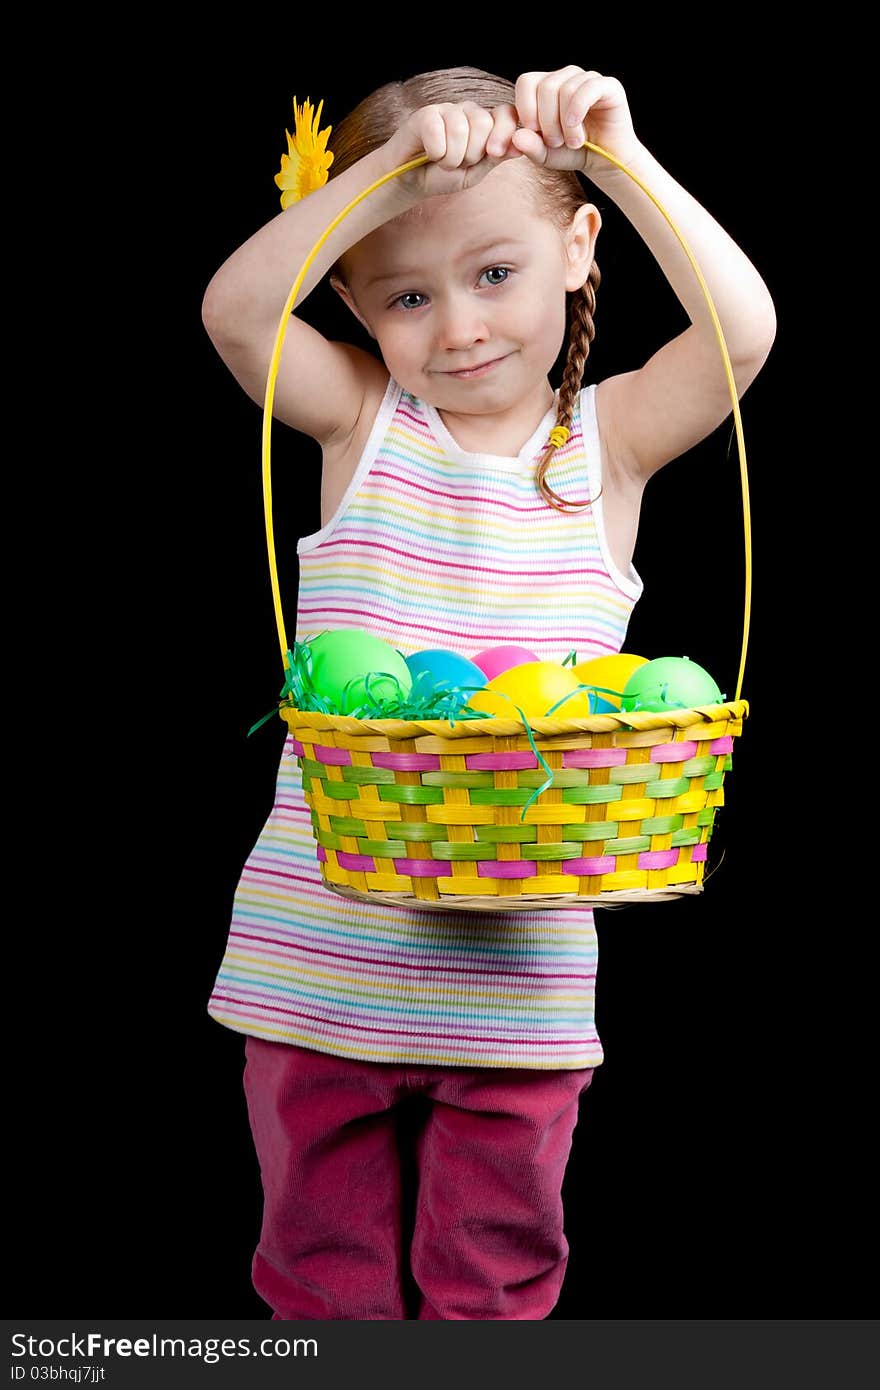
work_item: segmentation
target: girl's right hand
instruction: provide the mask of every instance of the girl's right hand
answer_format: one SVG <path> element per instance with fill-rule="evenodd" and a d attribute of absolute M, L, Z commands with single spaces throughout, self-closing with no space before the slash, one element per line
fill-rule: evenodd
<path fill-rule="evenodd" d="M 383 147 L 390 169 L 396 168 L 423 154 L 428 155 L 430 161 L 395 177 L 394 181 L 408 200 L 419 201 L 425 198 L 458 192 L 474 186 L 506 160 L 527 157 L 510 142 L 519 123 L 516 105 L 503 104 L 490 110 L 470 101 L 460 103 L 442 103 L 425 106 L 412 113 Z"/>

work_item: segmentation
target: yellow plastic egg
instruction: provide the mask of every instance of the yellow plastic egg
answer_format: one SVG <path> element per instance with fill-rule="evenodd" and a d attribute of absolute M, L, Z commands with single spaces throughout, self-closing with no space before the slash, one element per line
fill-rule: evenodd
<path fill-rule="evenodd" d="M 648 659 L 634 654 L 622 653 L 592 658 L 579 663 L 572 668 L 580 683 L 593 684 L 600 688 L 599 692 L 601 699 L 617 709 L 621 709 L 621 697 L 627 682 L 634 671 L 639 667 L 647 663 Z"/>
<path fill-rule="evenodd" d="M 577 690 L 580 681 L 571 669 L 550 661 L 536 661 L 518 665 L 505 670 L 488 682 L 486 688 L 473 694 L 468 701 L 468 707 L 492 717 L 519 718 L 515 706 L 519 706 L 527 718 L 541 718 L 560 700 Z M 549 717 L 564 719 L 590 717 L 589 695 L 579 690 Z"/>

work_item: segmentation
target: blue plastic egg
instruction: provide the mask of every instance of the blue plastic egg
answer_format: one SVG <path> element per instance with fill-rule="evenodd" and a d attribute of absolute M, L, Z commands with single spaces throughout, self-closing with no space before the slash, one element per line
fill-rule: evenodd
<path fill-rule="evenodd" d="M 467 686 L 482 689 L 486 684 L 486 674 L 470 660 L 449 649 L 425 649 L 404 658 L 413 679 L 413 697 L 426 697 L 435 691 Z"/>

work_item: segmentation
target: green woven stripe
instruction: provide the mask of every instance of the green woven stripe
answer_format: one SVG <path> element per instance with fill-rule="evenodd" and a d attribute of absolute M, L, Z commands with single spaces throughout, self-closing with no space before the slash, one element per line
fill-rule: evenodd
<path fill-rule="evenodd" d="M 584 786 L 589 785 L 590 775 L 588 769 L 571 768 L 567 769 L 559 768 L 553 770 L 553 788 L 560 788 Z M 542 768 L 535 771 L 521 771 L 517 773 L 518 785 L 531 789 L 542 786 L 548 776 Z"/>
<path fill-rule="evenodd" d="M 649 762 L 641 764 L 625 764 L 609 769 L 609 783 L 613 785 L 621 785 L 645 782 L 650 779 L 656 779 L 658 764 Z"/>
<path fill-rule="evenodd" d="M 434 771 L 421 773 L 422 785 L 471 788 L 478 787 L 493 787 L 495 778 L 491 772 L 483 773 L 475 771 Z"/>
<path fill-rule="evenodd" d="M 665 834 L 677 831 L 683 824 L 684 816 L 680 813 L 675 815 L 651 817 L 643 819 L 641 826 L 643 833 L 652 835 Z"/>
<path fill-rule="evenodd" d="M 547 779 L 545 774 L 521 773 L 517 788 L 495 788 L 492 774 L 478 774 L 480 785 L 476 786 L 470 773 L 425 773 L 424 780 L 435 785 L 396 785 L 391 769 L 343 768 L 343 781 L 324 781 L 325 765 L 303 758 L 303 790 L 322 793 L 329 800 L 356 800 L 358 785 L 377 785 L 379 802 L 415 805 L 444 804 L 443 786 L 468 787 L 473 806 L 524 806 L 534 788 Z M 638 774 L 619 777 L 607 784 L 591 786 L 584 783 L 579 769 L 571 779 L 563 769 L 556 770 L 554 786 L 561 788 L 560 815 L 565 805 L 606 804 L 620 800 L 620 785 L 641 780 L 642 769 L 622 767 L 611 773 Z M 616 828 L 616 822 L 566 823 L 561 820 L 561 832 L 570 841 L 605 840 Z M 688 777 L 656 779 L 645 784 L 645 798 L 668 799 L 689 791 Z M 708 792 L 719 789 L 732 760 L 728 754 L 722 770 L 700 773 L 699 768 L 715 764 L 715 758 L 692 759 L 684 766 L 705 777 L 703 785 Z M 682 826 L 682 815 L 646 817 L 641 828 L 646 835 L 674 833 Z M 476 833 L 489 843 L 525 842 L 516 827 L 478 827 Z M 436 835 L 445 833 L 443 827 L 407 822 L 406 829 L 394 829 L 397 835 L 408 840 L 434 840 Z M 330 815 L 330 823 L 337 835 L 357 836 L 366 834 L 364 819 Z M 696 815 L 698 827 L 713 826 L 716 807 L 705 808 Z M 312 813 L 313 829 L 318 830 L 317 812 Z M 309 771 L 318 785 L 310 786 Z M 326 847 L 339 848 L 328 838 Z M 377 819 L 382 820 L 381 808 L 377 807 Z"/>
<path fill-rule="evenodd" d="M 426 842 L 445 837 L 447 831 L 445 827 L 423 822 L 403 822 L 395 820 L 388 822 L 388 827 L 397 838 L 408 841 Z M 329 817 L 331 828 L 336 834 L 359 837 L 367 836 L 366 822 L 360 819 L 331 815 Z"/>
<path fill-rule="evenodd" d="M 478 839 L 491 843 L 508 842 L 528 843 L 537 841 L 538 826 L 534 825 L 528 826 L 475 826 L 475 833 Z M 563 841 L 581 842 L 607 839 L 617 833 L 618 822 L 604 821 L 585 824 L 562 824 L 559 829 Z"/>
<path fill-rule="evenodd" d="M 404 840 L 374 840 L 366 838 L 358 838 L 358 853 L 386 858 L 395 857 L 402 857 L 408 855 L 408 848 Z"/>
<path fill-rule="evenodd" d="M 315 828 L 314 833 L 317 843 L 326 848 L 339 849 L 343 849 L 342 841 L 340 837 L 327 831 L 320 826 Z"/>
<path fill-rule="evenodd" d="M 487 843 L 520 843 L 537 841 L 538 829 L 537 825 L 526 825 L 496 826 L 476 826 L 477 839 Z"/>
<path fill-rule="evenodd" d="M 357 836 L 366 834 L 366 824 L 362 819 L 340 816 L 330 813 L 329 818 L 331 829 L 336 835 Z M 317 830 L 317 822 L 312 821 Z"/>
<path fill-rule="evenodd" d="M 671 843 L 672 847 L 677 847 L 699 843 L 701 838 L 701 830 L 697 827 L 692 827 L 674 832 L 671 837 Z"/>
<path fill-rule="evenodd" d="M 682 774 L 691 777 L 703 776 L 714 771 L 717 759 L 710 755 L 692 757 L 681 764 Z"/>
<path fill-rule="evenodd" d="M 341 767 L 342 779 L 349 783 L 360 785 L 394 784 L 395 780 L 394 770 L 369 766 L 360 766 L 350 765 Z"/>
<path fill-rule="evenodd" d="M 393 822 L 393 831 L 396 836 L 404 840 L 414 842 L 428 842 L 435 841 L 445 838 L 448 834 L 448 827 L 440 825 L 417 822 Z"/>
<path fill-rule="evenodd" d="M 583 842 L 606 839 L 616 834 L 618 826 L 617 822 L 607 821 L 597 821 L 585 823 L 569 823 L 561 825 L 561 832 L 564 840 Z"/>
<path fill-rule="evenodd" d="M 480 833 L 478 842 L 452 842 L 437 838 L 445 832 L 445 827 L 416 827 L 407 824 L 405 837 L 381 841 L 357 835 L 357 852 L 385 859 L 408 857 L 411 842 L 418 840 L 432 840 L 432 858 L 440 860 L 489 861 L 497 858 L 496 845 L 502 840 Z M 521 846 L 520 856 L 523 860 L 536 861 L 566 860 L 583 857 L 583 842 L 568 840 L 538 844 L 519 839 Z M 608 838 L 602 852 L 617 856 L 641 852 L 650 848 L 649 836 Z M 343 837 L 318 826 L 314 828 L 315 839 L 324 849 L 344 850 Z M 672 847 L 695 844 L 700 841 L 700 830 L 696 827 L 672 833 Z M 409 834 L 413 828 L 431 830 L 429 837 Z M 516 831 L 518 827 L 501 827 L 506 830 Z M 524 827 L 523 830 L 536 830 L 536 827 Z"/>
<path fill-rule="evenodd" d="M 521 852 L 521 859 L 526 860 L 563 860 L 583 857 L 583 848 L 581 844 L 566 842 L 529 845 L 524 847 Z"/>
<path fill-rule="evenodd" d="M 498 857 L 493 847 L 463 842 L 438 841 L 432 847 L 432 857 L 437 860 L 462 861 L 494 860 Z"/>
<path fill-rule="evenodd" d="M 357 791 L 350 783 L 343 781 L 342 782 L 336 781 L 331 782 L 325 781 L 322 785 L 323 794 L 329 799 L 335 799 L 349 801 L 353 799 L 357 799 Z"/>
<path fill-rule="evenodd" d="M 326 772 L 326 765 L 308 757 L 301 757 L 299 760 L 303 773 L 304 779 L 315 777 L 322 778 Z"/>
<path fill-rule="evenodd" d="M 562 794 L 562 804 L 591 804 L 608 803 L 620 800 L 620 789 L 615 786 L 602 785 L 565 789 Z"/>
<path fill-rule="evenodd" d="M 732 768 L 732 754 L 727 754 L 724 761 L 723 766 L 723 770 L 728 771 Z"/>
<path fill-rule="evenodd" d="M 417 785 L 384 786 L 379 789 L 378 795 L 380 800 L 404 804 L 443 804 L 444 799 L 442 790 Z"/>
<path fill-rule="evenodd" d="M 645 789 L 645 796 L 651 798 L 668 798 L 683 794 L 689 790 L 689 781 L 685 778 L 666 778 L 647 783 Z"/>
<path fill-rule="evenodd" d="M 650 849 L 650 838 L 646 836 L 631 837 L 608 840 L 604 848 L 604 853 L 615 855 L 622 855 L 641 852 Z"/>

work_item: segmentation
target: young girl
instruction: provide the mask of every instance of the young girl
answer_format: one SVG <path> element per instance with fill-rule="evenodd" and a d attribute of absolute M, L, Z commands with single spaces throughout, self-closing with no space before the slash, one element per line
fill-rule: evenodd
<path fill-rule="evenodd" d="M 642 491 L 649 476 L 712 432 L 730 413 L 730 395 L 709 310 L 691 264 L 662 214 L 629 176 L 582 145 L 593 141 L 638 175 L 680 227 L 705 277 L 722 325 L 740 397 L 760 370 L 776 333 L 772 298 L 755 268 L 708 213 L 667 174 L 637 138 L 620 81 L 573 65 L 553 72 L 525 72 L 515 83 L 471 67 L 427 73 L 380 87 L 335 127 L 329 181 L 296 198 L 224 262 L 206 290 L 202 318 L 215 347 L 245 391 L 261 406 L 281 310 L 307 253 L 342 209 L 381 176 L 426 152 L 430 162 L 386 181 L 346 216 L 320 249 L 299 292 L 298 307 L 324 275 L 375 342 L 379 355 L 325 338 L 293 314 L 278 371 L 273 415 L 323 446 L 321 530 L 299 540 L 298 642 L 325 629 L 365 627 L 406 654 L 438 645 L 472 657 L 486 647 L 512 642 L 549 661 L 619 652 L 643 584 L 632 563 Z M 411 910 L 339 897 L 322 884 L 291 735 L 284 744 L 273 810 L 241 874 L 227 947 L 207 1010 L 221 1024 L 246 1035 L 244 1086 L 266 1199 L 252 1282 L 277 1319 L 544 1319 L 557 1303 L 568 1258 L 560 1194 L 580 1101 L 604 1055 L 594 1025 L 596 941 L 592 909 L 499 913 Z M 577 175 L 585 174 L 627 214 L 654 254 L 692 322 L 639 369 L 582 386 L 600 277 L 595 252 L 602 219 Z M 411 1094 L 429 1107 L 416 1142 L 418 1189 L 412 1243 L 404 1247 L 395 1110 Z M 560 388 L 547 379 L 568 333 L 568 349 Z M 410 1272 L 420 1297 L 410 1310 L 403 1283 Z"/>

